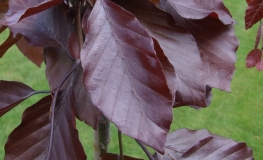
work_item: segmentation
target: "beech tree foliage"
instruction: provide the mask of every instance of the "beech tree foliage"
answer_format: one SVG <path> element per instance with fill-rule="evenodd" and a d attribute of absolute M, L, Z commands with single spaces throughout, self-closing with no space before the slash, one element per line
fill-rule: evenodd
<path fill-rule="evenodd" d="M 247 0 L 248 6 L 246 10 L 245 19 L 245 25 L 246 29 L 248 29 L 258 22 L 260 22 L 258 29 L 257 35 L 256 36 L 254 48 L 251 50 L 247 56 L 246 61 L 246 67 L 249 68 L 256 67 L 258 71 L 263 70 L 263 65 L 262 54 L 263 46 L 262 44 L 260 49 L 259 44 L 261 40 L 263 44 L 262 38 L 263 38 L 262 26 L 263 27 L 261 20 L 263 17 L 263 1 L 261 0 Z"/>
<path fill-rule="evenodd" d="M 9 48 L 15 44 L 28 59 L 39 66 L 44 62 L 46 69 L 46 77 L 50 87 L 50 91 L 36 91 L 23 82 L 8 81 L 0 80 L 0 113 L 1 117 L 24 100 L 36 94 L 44 93 L 48 95 L 31 106 L 24 111 L 21 124 L 15 128 L 9 136 L 5 146 L 5 160 L 15 159 L 80 160 L 87 158 L 79 139 L 75 120 L 77 118 L 96 130 L 98 126 L 98 122 L 104 117 L 117 126 L 119 131 L 135 139 L 146 153 L 150 159 L 160 160 L 189 159 L 253 159 L 252 150 L 244 143 L 240 143 L 214 135 L 205 130 L 194 131 L 187 129 L 181 129 L 170 133 L 170 127 L 173 117 L 172 110 L 182 106 L 189 106 L 197 109 L 206 107 L 210 104 L 212 87 L 229 92 L 231 79 L 235 70 L 236 52 L 239 42 L 234 33 L 233 20 L 230 13 L 221 0 L 37 0 L 0 0 L 0 33 L 8 28 L 11 34 L 0 47 L 0 58 L 4 55 Z M 263 15 L 263 2 L 259 0 L 247 0 L 249 6 L 246 13 L 246 29 L 250 27 L 261 19 Z M 249 67 L 257 66 L 261 70 L 263 63 L 261 59 L 262 51 L 257 49 L 262 33 L 262 26 L 260 25 L 254 51 L 248 55 L 247 62 Z M 101 154 L 101 159 L 137 159 L 128 156 L 124 156 L 122 150 L 119 155 L 108 153 Z M 152 147 L 157 152 L 151 155 L 144 145 Z"/>

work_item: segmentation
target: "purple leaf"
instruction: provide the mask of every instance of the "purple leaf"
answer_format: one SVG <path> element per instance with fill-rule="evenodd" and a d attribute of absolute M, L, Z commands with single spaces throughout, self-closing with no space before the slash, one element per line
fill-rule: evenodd
<path fill-rule="evenodd" d="M 94 128 L 95 129 L 97 128 L 97 124 L 100 119 L 102 114 L 101 113 L 98 108 L 95 107 L 92 103 L 90 97 L 83 84 L 83 72 L 81 67 L 80 67 L 77 75 L 75 84 L 74 85 L 74 92 L 76 99 L 75 103 L 76 109 L 76 115 L 79 120 L 83 121 Z M 74 63 L 68 56 L 66 52 L 64 50 L 60 49 L 52 48 L 48 48 L 45 52 L 46 74 L 51 89 L 54 89 L 61 79 L 65 76 L 67 72 L 71 67 Z M 72 77 L 69 77 L 69 78 L 65 83 L 62 88 L 66 89 L 69 84 Z"/>
<path fill-rule="evenodd" d="M 220 20 L 222 23 L 227 24 L 232 24 L 233 22 L 230 13 L 223 3 L 222 0 L 160 0 L 161 6 L 163 8 L 167 8 L 167 6 L 172 6 L 178 14 L 182 17 L 186 19 L 202 19 L 208 17 L 212 17 Z"/>
<path fill-rule="evenodd" d="M 237 40 L 231 28 L 233 26 L 225 26 L 220 23 L 216 23 L 210 18 L 204 20 L 194 21 L 192 22 L 198 22 L 198 26 L 204 22 L 208 25 L 217 25 L 219 30 L 214 33 L 207 26 L 205 30 L 201 30 L 199 35 L 199 30 L 195 31 L 193 26 L 189 25 L 189 31 L 177 25 L 178 23 L 167 13 L 158 9 L 154 5 L 147 1 L 141 1 L 137 0 L 129 1 L 126 0 L 120 1 L 115 0 L 115 2 L 131 12 L 138 18 L 141 24 L 148 32 L 151 36 L 158 40 L 159 43 L 165 54 L 174 67 L 176 72 L 176 85 L 177 89 L 176 96 L 176 102 L 175 106 L 189 105 L 195 108 L 204 107 L 210 104 L 211 96 L 211 87 L 215 87 L 221 89 L 229 90 L 229 85 L 234 68 L 235 53 Z M 190 31 L 192 31 L 199 38 L 197 42 Z M 199 50 L 203 50 L 203 47 L 205 47 L 202 55 Z M 214 40 L 217 36 L 220 40 Z M 209 20 L 212 20 L 211 24 L 209 24 Z M 222 56 L 217 58 L 217 54 Z M 225 63 L 224 66 L 220 64 Z M 196 28 L 202 28 L 202 26 Z M 221 33 L 225 33 L 222 36 Z M 220 49 L 225 47 L 225 49 Z"/>
<path fill-rule="evenodd" d="M 245 25 L 246 29 L 247 29 L 251 28 L 254 24 L 260 21 L 263 17 L 263 1 L 261 0 L 251 0 L 251 3 L 250 1 L 246 10 L 245 17 Z"/>
<path fill-rule="evenodd" d="M 58 5 L 57 5 L 42 12 L 23 19 L 19 23 L 9 26 L 10 29 L 13 33 L 15 35 L 19 33 L 23 35 L 28 41 L 31 45 L 43 47 L 62 47 L 66 49 L 68 48 L 68 40 L 71 34 L 73 33 L 72 20 L 66 16 L 69 9 L 69 7 L 63 3 L 62 3 Z"/>
<path fill-rule="evenodd" d="M 9 26 L 10 25 L 15 24 L 19 21 L 24 18 L 35 14 L 45 10 L 49 8 L 62 2 L 64 1 L 62 0 L 21 0 L 9 0 L 8 5 L 8 10 L 5 15 L 4 18 L 4 20 L 0 17 L 3 21 L 2 23 L 5 25 Z"/>
<path fill-rule="evenodd" d="M 0 80 L 0 117 L 13 108 L 26 99 L 33 95 L 35 92 L 33 89 L 28 86 L 24 84 L 19 82 L 7 81 Z"/>
<path fill-rule="evenodd" d="M 165 55 L 160 45 L 156 39 L 153 39 L 154 43 L 154 49 L 155 47 L 156 54 L 163 68 L 163 70 L 165 77 L 167 81 L 168 86 L 174 99 L 173 100 L 173 104 L 175 100 L 176 87 L 177 89 L 176 80 L 176 75 L 175 70 L 173 66 Z"/>
<path fill-rule="evenodd" d="M 204 104 L 204 95 L 209 95 L 210 87 L 218 88 L 218 89 L 230 92 L 230 83 L 232 79 L 233 73 L 235 71 L 236 51 L 238 47 L 239 43 L 234 33 L 233 24 L 226 25 L 222 24 L 219 20 L 209 17 L 200 20 L 196 20 L 186 19 L 180 16 L 172 6 L 167 5 L 165 9 L 172 15 L 178 25 L 190 31 L 194 38 L 196 42 L 198 47 L 198 53 L 191 52 L 187 52 L 189 58 L 187 60 L 188 63 L 184 65 L 190 67 L 184 67 L 184 73 L 190 73 L 185 77 L 181 77 L 187 81 L 194 80 L 194 83 L 185 83 L 190 85 L 192 89 L 187 92 L 188 98 L 197 97 L 194 101 L 190 100 L 187 104 L 189 104 L 197 107 L 199 106 L 203 107 L 209 104 L 209 101 L 206 97 L 206 101 Z M 169 57 L 170 54 L 167 55 L 169 59 L 175 59 L 175 57 Z M 182 95 L 181 97 L 185 96 L 185 93 L 177 93 Z M 176 64 L 173 61 L 170 62 L 174 65 Z M 198 99 L 200 102 L 195 103 Z M 178 67 L 175 67 L 176 72 Z"/>
<path fill-rule="evenodd" d="M 44 48 L 42 47 L 37 47 L 30 45 L 24 37 L 21 37 L 16 43 L 17 46 L 20 51 L 31 61 L 39 67 L 40 67 L 42 62 L 43 62 L 43 56 Z"/>
<path fill-rule="evenodd" d="M 254 49 L 247 55 L 246 60 L 246 66 L 247 68 L 251 68 L 257 65 L 257 63 L 260 63 L 262 56 L 262 51 L 259 49 Z"/>
<path fill-rule="evenodd" d="M 260 60 L 256 65 L 257 70 L 259 71 L 263 70 L 263 60 Z"/>
<path fill-rule="evenodd" d="M 49 121 L 50 113 L 50 109 L 52 98 L 49 96 L 44 98 L 34 105 L 25 110 L 24 115 L 23 113 L 22 123 L 11 133 L 5 146 L 6 154 L 4 159 L 45 159 L 47 155 L 48 146 L 50 139 L 50 119 Z M 53 144 L 50 158 L 53 160 L 73 160 L 71 159 L 85 160 L 86 156 L 83 149 L 78 137 L 78 132 L 76 129 L 75 119 L 74 104 L 74 96 L 71 89 L 66 93 L 62 92 L 56 104 L 55 116 L 54 123 L 55 123 Z"/>
<path fill-rule="evenodd" d="M 165 155 L 158 154 L 160 153 L 155 154 L 156 160 L 171 160 L 180 159 L 195 160 L 199 159 L 206 160 L 220 160 L 224 159 L 225 160 L 242 159 L 251 160 L 253 159 L 252 154 L 252 150 L 244 143 L 239 143 L 234 141 L 230 139 L 223 138 L 219 136 L 211 134 L 206 130 L 199 130 L 195 131 L 186 129 L 180 129 L 176 131 L 169 134 L 165 146 Z"/>
<path fill-rule="evenodd" d="M 172 119 L 172 98 L 164 75 L 162 66 L 157 57 L 154 48 L 153 40 L 149 35 L 141 26 L 136 18 L 130 13 L 120 7 L 109 0 L 97 0 L 91 14 L 88 18 L 87 24 L 87 28 L 83 28 L 86 38 L 84 45 L 81 51 L 81 60 L 84 71 L 84 84 L 91 96 L 92 101 L 103 113 L 107 118 L 115 124 L 123 133 L 141 141 L 146 144 L 161 152 L 163 151 L 163 147 Z"/>

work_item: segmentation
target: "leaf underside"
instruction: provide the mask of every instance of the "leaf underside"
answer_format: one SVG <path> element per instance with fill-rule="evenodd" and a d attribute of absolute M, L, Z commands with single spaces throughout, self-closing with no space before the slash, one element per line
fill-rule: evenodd
<path fill-rule="evenodd" d="M 83 28 L 86 39 L 83 47 L 81 51 L 81 60 L 84 71 L 84 83 L 86 88 L 90 94 L 93 103 L 102 111 L 104 115 L 118 127 L 123 133 L 140 140 L 146 144 L 161 152 L 163 151 L 163 147 L 172 118 L 172 97 L 166 82 L 162 67 L 156 55 L 152 38 L 148 34 L 141 26 L 136 18 L 130 13 L 108 0 L 97 0 L 95 5 L 87 21 L 87 28 Z"/>
<path fill-rule="evenodd" d="M 206 160 L 223 160 L 221 159 L 227 160 L 240 159 L 253 160 L 252 154 L 252 150 L 244 143 L 239 143 L 234 141 L 230 139 L 223 138 L 216 135 L 211 134 L 206 130 L 199 130 L 195 131 L 187 129 L 180 129 L 176 131 L 169 134 L 168 135 L 167 141 L 165 145 L 165 155 L 158 154 L 160 153 L 155 153 L 156 160 L 171 160 L 180 159 L 195 160 L 199 159 Z"/>

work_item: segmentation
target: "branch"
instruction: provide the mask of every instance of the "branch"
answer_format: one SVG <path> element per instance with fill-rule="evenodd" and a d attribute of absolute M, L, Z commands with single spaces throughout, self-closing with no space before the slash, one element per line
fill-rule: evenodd
<path fill-rule="evenodd" d="M 76 17 L 77 29 L 78 37 L 79 45 L 79 49 L 80 51 L 83 45 L 83 37 L 82 30 L 81 11 L 81 6 L 82 2 L 80 1 L 78 2 L 77 3 L 77 10 L 76 15 L 75 19 Z"/>
<path fill-rule="evenodd" d="M 150 160 L 155 160 L 152 156 L 148 149 L 145 147 L 143 143 L 142 143 L 138 140 L 135 141 L 140 145 L 140 146 L 146 154 Z"/>
<path fill-rule="evenodd" d="M 120 130 L 118 130 L 118 135 L 119 145 L 120 155 L 120 159 L 123 160 L 124 160 L 123 152 L 122 139 L 122 134 Z"/>
<path fill-rule="evenodd" d="M 80 63 L 80 61 L 76 61 L 69 71 L 67 73 L 58 84 L 54 90 L 53 91 L 54 94 L 51 106 L 51 120 L 50 135 L 50 139 L 48 148 L 48 152 L 46 160 L 49 160 L 50 158 L 53 142 L 54 130 L 54 124 L 55 108 L 58 96 L 58 94 L 60 90 L 60 89 L 64 83 L 71 74 L 72 73 L 76 70 Z"/>

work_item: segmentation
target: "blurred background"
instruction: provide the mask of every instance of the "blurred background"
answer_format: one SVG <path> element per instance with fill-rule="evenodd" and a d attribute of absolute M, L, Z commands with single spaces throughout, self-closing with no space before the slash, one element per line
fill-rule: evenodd
<path fill-rule="evenodd" d="M 173 123 L 171 127 L 171 131 L 181 128 L 198 129 L 207 129 L 212 133 L 241 142 L 246 142 L 248 146 L 253 149 L 254 159 L 263 159 L 263 106 L 262 102 L 263 98 L 263 86 L 262 82 L 263 78 L 263 72 L 258 72 L 255 68 L 246 70 L 245 65 L 246 54 L 253 48 L 258 24 L 251 29 L 246 31 L 244 25 L 244 15 L 247 4 L 245 0 L 224 0 L 225 5 L 229 8 L 234 20 L 236 21 L 235 30 L 237 36 L 240 41 L 240 46 L 237 52 L 237 58 L 236 69 L 231 86 L 232 93 L 228 93 L 213 89 L 213 97 L 211 105 L 205 109 L 195 110 L 188 107 L 182 107 L 173 110 L 174 114 Z M 12 80 L 24 82 L 36 90 L 48 90 L 48 85 L 45 76 L 45 65 L 39 68 L 29 61 L 20 53 L 16 47 L 12 47 L 4 56 L 0 61 L 0 80 Z M 0 159 L 4 158 L 4 146 L 8 136 L 14 128 L 20 124 L 21 120 L 21 116 L 24 109 L 38 101 L 43 95 L 36 95 L 25 101 L 7 114 L 0 118 Z M 89 159 L 93 159 L 93 130 L 81 122 L 77 122 L 80 138 Z M 130 138 L 125 135 L 123 139 L 124 147 L 124 154 L 147 159 L 144 153 L 137 144 Z M 117 130 L 113 124 L 111 128 L 112 142 L 109 147 L 110 151 L 118 153 L 118 147 Z M 0 37 L 1 44 L 9 34 L 6 30 Z"/>

